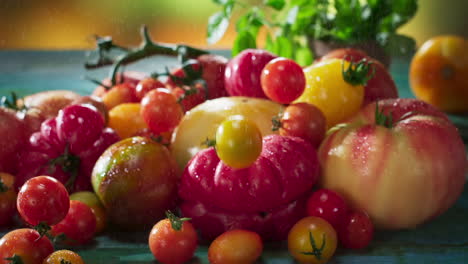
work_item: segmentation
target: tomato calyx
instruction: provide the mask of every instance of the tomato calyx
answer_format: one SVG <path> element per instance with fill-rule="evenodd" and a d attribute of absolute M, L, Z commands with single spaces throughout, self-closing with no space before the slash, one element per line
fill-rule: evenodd
<path fill-rule="evenodd" d="M 49 169 L 54 169 L 56 165 L 59 165 L 62 169 L 65 172 L 70 174 L 70 177 L 65 184 L 65 187 L 69 190 L 73 187 L 78 174 L 78 172 L 80 165 L 81 161 L 79 157 L 70 153 L 68 145 L 67 145 L 63 154 L 55 158 L 50 160 L 48 163 Z"/>
<path fill-rule="evenodd" d="M 308 255 L 314 255 L 317 260 L 321 260 L 322 258 L 323 250 L 325 249 L 326 243 L 326 238 L 325 234 L 322 234 L 322 245 L 318 248 L 312 233 L 309 229 L 309 241 L 311 245 L 312 249 L 312 251 L 307 251 L 301 252 L 301 254 Z"/>
<path fill-rule="evenodd" d="M 383 126 L 387 128 L 392 128 L 394 125 L 393 117 L 391 113 L 390 112 L 387 116 L 383 111 L 384 110 L 379 110 L 378 102 L 376 102 L 375 113 L 375 123 L 378 125 Z"/>
<path fill-rule="evenodd" d="M 28 110 L 28 108 L 24 105 L 19 105 L 18 102 L 18 97 L 15 92 L 10 92 L 10 97 L 6 96 L 2 96 L 0 100 L 0 106 L 10 109 L 16 112 L 24 112 Z"/>
<path fill-rule="evenodd" d="M 13 256 L 9 258 L 5 258 L 5 260 L 9 261 L 9 264 L 24 264 L 24 263 L 20 256 L 15 254 Z"/>
<path fill-rule="evenodd" d="M 61 259 L 60 262 L 60 264 L 71 264 L 73 263 L 64 259 Z"/>
<path fill-rule="evenodd" d="M 214 139 L 206 138 L 201 144 L 201 145 L 209 147 L 215 147 L 216 145 L 216 140 Z"/>
<path fill-rule="evenodd" d="M 191 218 L 182 218 L 178 217 L 170 211 L 169 210 L 165 212 L 166 216 L 170 222 L 171 224 L 172 229 L 176 231 L 180 231 L 182 228 L 183 222 L 191 220 Z"/>
<path fill-rule="evenodd" d="M 4 184 L 2 179 L 0 177 L 0 193 L 4 193 L 7 192 L 10 188 Z"/>
<path fill-rule="evenodd" d="M 272 122 L 272 126 L 271 130 L 273 131 L 277 131 L 282 127 L 282 123 L 281 121 L 283 117 L 283 112 L 281 112 L 277 115 L 272 117 L 271 122 Z"/>
<path fill-rule="evenodd" d="M 39 233 L 39 237 L 35 240 L 37 241 L 39 240 L 44 236 L 46 236 L 50 238 L 49 236 L 49 232 L 51 229 L 50 225 L 44 222 L 40 222 L 40 223 L 33 227 L 33 229 L 37 231 Z"/>
<path fill-rule="evenodd" d="M 357 85 L 366 85 L 369 80 L 372 79 L 375 74 L 375 68 L 372 62 L 365 58 L 357 62 L 349 61 L 349 65 L 345 70 L 345 61 L 342 62 L 342 75 L 344 80 L 348 83 L 354 86 Z"/>

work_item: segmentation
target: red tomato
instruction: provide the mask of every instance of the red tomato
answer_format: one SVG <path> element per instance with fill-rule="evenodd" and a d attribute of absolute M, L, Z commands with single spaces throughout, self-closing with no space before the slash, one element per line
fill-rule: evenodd
<path fill-rule="evenodd" d="M 190 110 L 194 107 L 206 101 L 207 93 L 206 95 L 205 87 L 201 84 L 196 84 L 196 85 L 192 87 L 186 86 L 176 87 L 170 91 L 177 98 L 178 102 L 182 105 L 184 112 L 186 112 Z"/>
<path fill-rule="evenodd" d="M 289 104 L 300 96 L 304 90 L 306 82 L 303 70 L 300 65 L 291 59 L 281 58 L 277 58 L 268 62 L 263 69 L 261 75 L 261 86 L 266 96 L 276 102 L 284 104 Z"/>
<path fill-rule="evenodd" d="M 303 102 L 292 104 L 286 107 L 282 116 L 280 119 L 279 128 L 280 135 L 287 136 L 294 136 L 299 137 L 307 141 L 311 142 L 313 146 L 317 148 L 325 137 L 326 129 L 326 118 L 321 110 L 312 104 Z"/>
<path fill-rule="evenodd" d="M 141 113 L 144 120 L 152 132 L 159 134 L 159 133 L 171 131 L 178 125 L 183 116 L 183 111 L 181 106 L 177 102 L 175 96 L 170 93 L 169 90 L 162 88 L 158 88 L 147 93 L 141 102 Z"/>
<path fill-rule="evenodd" d="M 135 95 L 138 101 L 141 101 L 142 99 L 148 92 L 157 88 L 164 88 L 165 86 L 163 83 L 156 79 L 150 77 L 142 80 L 138 82 L 137 86 L 135 88 Z"/>
<path fill-rule="evenodd" d="M 9 224 L 12 220 L 16 210 L 16 193 L 13 186 L 14 184 L 14 176 L 9 174 L 0 172 L 0 227 Z"/>
<path fill-rule="evenodd" d="M 189 219 L 180 219 L 169 213 L 167 213 L 168 218 L 159 221 L 152 229 L 149 236 L 149 246 L 152 253 L 159 262 L 166 264 L 181 264 L 186 262 L 192 258 L 196 249 L 198 244 L 197 239 L 197 234 L 191 223 L 187 221 Z"/>
<path fill-rule="evenodd" d="M 84 262 L 82 258 L 76 253 L 72 251 L 68 250 L 59 250 L 54 252 L 45 259 L 42 264 L 84 264 Z"/>
<path fill-rule="evenodd" d="M 312 194 L 309 198 L 307 202 L 307 214 L 310 216 L 316 216 L 322 218 L 331 224 L 336 230 L 340 227 L 344 220 L 346 216 L 348 211 L 348 207 L 344 199 L 337 193 L 331 190 L 327 189 L 319 189 Z"/>
<path fill-rule="evenodd" d="M 340 242 L 344 247 L 354 249 L 360 249 L 364 248 L 369 245 L 373 237 L 374 229 L 373 223 L 370 218 L 365 212 L 359 211 L 353 211 L 346 215 L 343 221 L 343 223 L 338 233 Z"/>
<path fill-rule="evenodd" d="M 52 227 L 51 232 L 55 237 L 63 233 L 66 237 L 65 243 L 74 245 L 79 244 L 84 244 L 93 238 L 96 230 L 96 218 L 89 206 L 80 201 L 72 200 L 70 203 L 70 208 L 65 218 L 60 222 Z"/>
<path fill-rule="evenodd" d="M 18 194 L 17 205 L 18 210 L 22 218 L 28 223 L 35 226 L 42 222 L 46 223 L 48 225 L 54 225 L 61 221 L 67 214 L 70 204 L 68 193 L 64 185 L 54 178 L 47 176 L 38 176 L 27 181 L 21 188 Z"/>
<path fill-rule="evenodd" d="M 0 240 L 0 264 L 8 264 L 12 262 L 6 259 L 16 256 L 20 258 L 23 264 L 41 264 L 46 257 L 54 251 L 51 241 L 45 236 L 41 236 L 36 230 L 26 228 L 22 229 L 16 229 L 4 235 Z"/>
<path fill-rule="evenodd" d="M 251 231 L 239 229 L 235 229 L 226 232 L 217 237 L 210 245 L 208 251 L 208 258 L 211 264 L 237 264 L 235 263 L 249 264 L 253 263 L 261 256 L 263 249 L 263 244 L 260 236 L 256 233 Z"/>

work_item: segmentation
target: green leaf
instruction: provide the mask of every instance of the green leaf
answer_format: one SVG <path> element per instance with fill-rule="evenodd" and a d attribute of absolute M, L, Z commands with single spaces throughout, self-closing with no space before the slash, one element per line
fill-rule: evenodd
<path fill-rule="evenodd" d="M 238 18 L 238 20 L 236 24 L 236 30 L 237 32 L 246 31 L 250 31 L 250 32 L 253 36 L 257 36 L 258 33 L 260 29 L 264 24 L 264 20 L 263 13 L 256 9 L 254 9 Z"/>
<path fill-rule="evenodd" d="M 416 43 L 414 39 L 410 37 L 404 35 L 396 34 L 383 33 L 378 35 L 378 41 L 384 48 L 389 55 L 398 57 L 405 56 L 410 56 L 415 53 L 416 47 Z"/>
<path fill-rule="evenodd" d="M 276 47 L 275 46 L 276 54 L 279 56 L 287 58 L 294 59 L 293 56 L 294 45 L 291 39 L 283 36 L 278 36 L 276 39 L 275 44 L 274 44 Z"/>
<path fill-rule="evenodd" d="M 234 41 L 232 49 L 232 54 L 233 58 L 235 56 L 242 51 L 246 49 L 252 48 L 256 48 L 256 44 L 255 37 L 248 31 L 243 31 L 239 32 Z"/>
<path fill-rule="evenodd" d="M 224 12 L 220 11 L 210 16 L 208 23 L 207 36 L 207 40 L 208 44 L 213 44 L 219 41 L 224 35 L 229 25 L 229 17 L 226 16 Z"/>
<path fill-rule="evenodd" d="M 311 64 L 313 61 L 314 56 L 311 50 L 307 47 L 299 47 L 295 52 L 294 56 L 294 60 L 300 65 L 304 67 L 307 66 L 311 65 Z"/>
<path fill-rule="evenodd" d="M 285 4 L 285 0 L 264 0 L 264 4 L 267 6 L 271 7 L 278 11 L 281 10 L 282 10 L 286 3 Z"/>
<path fill-rule="evenodd" d="M 232 0 L 212 0 L 214 3 L 222 5 L 226 5 L 235 2 Z"/>

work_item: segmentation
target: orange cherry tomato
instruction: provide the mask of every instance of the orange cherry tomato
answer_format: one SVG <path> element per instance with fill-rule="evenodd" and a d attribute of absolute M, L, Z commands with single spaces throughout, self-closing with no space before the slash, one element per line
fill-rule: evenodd
<path fill-rule="evenodd" d="M 409 77 L 411 88 L 416 97 L 433 105 L 443 111 L 454 113 L 468 112 L 468 41 L 460 37 L 454 36 L 438 36 L 429 40 L 422 45 L 413 58 L 410 67 L 410 73 Z"/>
<path fill-rule="evenodd" d="M 239 263 L 248 264 L 254 263 L 260 256 L 263 250 L 263 244 L 260 236 L 256 233 L 251 231 L 239 229 L 235 229 L 226 232 L 217 237 L 210 245 L 208 251 L 208 258 L 211 264 L 235 264 Z"/>
<path fill-rule="evenodd" d="M 124 103 L 116 106 L 109 111 L 109 119 L 108 126 L 116 131 L 116 132 L 122 139 L 126 138 L 131 137 L 148 127 L 140 113 L 141 111 L 141 105 L 138 103 Z"/>
<path fill-rule="evenodd" d="M 43 264 L 61 264 L 65 263 L 74 264 L 84 264 L 84 262 L 82 258 L 76 253 L 72 251 L 68 250 L 58 250 L 49 255 L 43 262 Z"/>

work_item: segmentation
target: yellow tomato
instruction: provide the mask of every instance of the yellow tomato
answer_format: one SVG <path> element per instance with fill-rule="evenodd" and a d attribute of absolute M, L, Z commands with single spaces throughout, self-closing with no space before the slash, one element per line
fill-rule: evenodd
<path fill-rule="evenodd" d="M 171 151 L 175 158 L 180 168 L 183 169 L 189 160 L 199 151 L 207 147 L 202 143 L 209 139 L 214 139 L 216 131 L 220 123 L 225 120 L 228 116 L 235 115 L 243 115 L 256 124 L 261 132 L 262 136 L 277 133 L 272 130 L 272 118 L 280 113 L 284 107 L 282 105 L 266 99 L 242 97 L 223 97 L 204 102 L 187 112 L 176 129 L 172 138 Z"/>
<path fill-rule="evenodd" d="M 350 66 L 348 61 L 340 59 L 331 59 L 314 64 L 304 69 L 304 73 L 306 77 L 306 87 L 303 93 L 294 103 L 304 102 L 312 104 L 318 107 L 324 114 L 326 118 L 328 127 L 331 127 L 346 120 L 358 112 L 362 104 L 364 96 L 364 85 L 353 85 L 345 81 L 343 77 L 342 68 L 346 69 Z"/>
<path fill-rule="evenodd" d="M 241 115 L 235 115 L 229 117 L 221 123 L 216 132 L 216 152 L 220 159 L 229 166 L 235 168 L 246 168 L 256 161 L 262 150 L 262 136 L 260 131 L 255 123 L 247 119 Z"/>
<path fill-rule="evenodd" d="M 116 106 L 109 111 L 109 121 L 108 126 L 115 130 L 116 132 L 122 139 L 130 137 L 147 128 L 147 126 L 142 117 L 140 113 L 141 107 L 139 103 L 124 103 Z"/>
<path fill-rule="evenodd" d="M 334 254 L 337 247 L 337 235 L 335 230 L 328 222 L 321 218 L 312 216 L 308 216 L 298 221 L 290 230 L 288 236 L 288 251 L 300 264 L 320 264 L 327 263 Z"/>
<path fill-rule="evenodd" d="M 412 59 L 409 78 L 411 87 L 416 97 L 433 105 L 443 111 L 456 113 L 468 111 L 468 43 L 465 39 L 455 36 L 439 36 L 431 39 L 424 43 Z"/>

